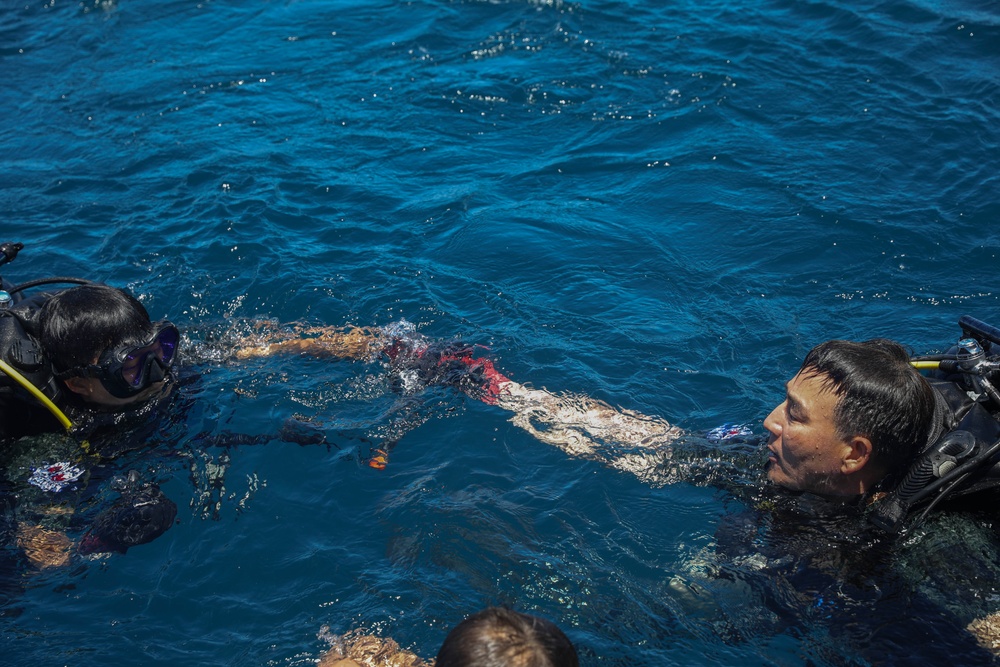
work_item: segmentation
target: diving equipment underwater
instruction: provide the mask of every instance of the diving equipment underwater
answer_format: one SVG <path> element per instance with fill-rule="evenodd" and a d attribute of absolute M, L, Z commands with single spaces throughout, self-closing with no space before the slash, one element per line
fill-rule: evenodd
<path fill-rule="evenodd" d="M 923 372 L 934 390 L 936 402 L 934 431 L 929 438 L 929 444 L 917 457 L 898 485 L 875 503 L 869 516 L 872 523 L 886 533 L 895 534 L 916 528 L 939 505 L 978 493 L 1000 490 L 1000 330 L 968 315 L 958 321 L 963 337 L 944 354 L 911 357 L 912 366 Z M 916 518 L 907 524 L 907 518 L 917 512 Z"/>

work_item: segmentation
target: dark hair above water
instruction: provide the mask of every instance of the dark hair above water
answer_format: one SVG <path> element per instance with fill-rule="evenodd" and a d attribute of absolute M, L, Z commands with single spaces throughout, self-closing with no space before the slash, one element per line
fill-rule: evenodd
<path fill-rule="evenodd" d="M 64 290 L 55 294 L 44 304 L 39 315 L 40 342 L 56 368 L 61 371 L 78 366 L 90 364 L 106 350 L 143 339 L 152 332 L 152 326 L 146 309 L 136 298 L 123 290 L 106 285 L 94 284 Z"/>
<path fill-rule="evenodd" d="M 927 382 L 912 366 L 907 349 L 894 341 L 879 338 L 861 342 L 833 340 L 818 345 L 810 351 L 803 362 L 800 373 L 820 377 L 825 385 L 839 398 L 834 418 L 839 437 L 846 438 L 856 434 L 867 437 L 873 444 L 873 462 L 882 467 L 889 476 L 901 475 L 912 459 L 926 444 L 931 431 L 935 404 L 933 390 Z"/>
<path fill-rule="evenodd" d="M 563 632 L 553 623 L 544 619 L 497 607 L 490 607 L 468 617 L 451 630 L 442 645 L 436 659 L 436 667 L 578 667 L 579 663 L 575 648 Z"/>

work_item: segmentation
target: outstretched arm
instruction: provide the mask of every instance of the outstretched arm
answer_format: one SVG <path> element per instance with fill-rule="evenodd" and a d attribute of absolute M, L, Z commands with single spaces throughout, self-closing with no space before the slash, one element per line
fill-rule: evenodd
<path fill-rule="evenodd" d="M 583 395 L 533 389 L 505 378 L 497 386 L 493 400 L 483 399 L 513 413 L 510 421 L 540 441 L 557 447 L 570 455 L 597 461 L 612 468 L 632 474 L 644 483 L 656 486 L 681 482 L 738 490 L 747 471 L 760 470 L 760 446 L 745 425 L 726 425 L 702 435 L 693 434 L 660 418 L 617 407 Z"/>
<path fill-rule="evenodd" d="M 481 348 L 452 342 L 431 344 L 396 356 L 389 350 L 395 369 L 416 371 L 424 383 L 450 385 L 472 397 L 514 413 L 510 421 L 542 442 L 558 447 L 571 455 L 593 459 L 643 477 L 652 467 L 654 454 L 660 453 L 684 432 L 662 419 L 646 416 L 638 412 L 616 408 L 604 402 L 581 395 L 553 393 L 528 387 L 512 380 L 497 370 L 491 358 L 475 356 Z"/>
<path fill-rule="evenodd" d="M 545 390 L 533 389 L 510 380 L 500 384 L 496 399 L 496 405 L 513 413 L 510 421 L 542 442 L 555 446 L 571 455 L 600 461 L 613 467 L 644 477 L 654 466 L 653 453 L 664 450 L 684 432 L 659 417 L 650 417 L 634 411 L 616 408 L 602 401 L 576 394 L 555 394 Z"/>
<path fill-rule="evenodd" d="M 382 329 L 363 327 L 350 327 L 346 328 L 332 327 L 297 327 L 289 330 L 263 332 L 253 339 L 246 341 L 244 346 L 237 349 L 234 354 L 237 359 L 244 359 L 282 354 L 295 354 L 346 359 L 370 360 L 379 354 L 389 341 Z"/>

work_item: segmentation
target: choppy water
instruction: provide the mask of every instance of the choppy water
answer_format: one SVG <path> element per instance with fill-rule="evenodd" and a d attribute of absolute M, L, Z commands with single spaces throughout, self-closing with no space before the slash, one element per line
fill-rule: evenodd
<path fill-rule="evenodd" d="M 951 343 L 963 313 L 999 324 L 1000 10 L 988 1 L 559 2 L 553 1 L 286 2 L 5 0 L 0 8 L 0 235 L 27 247 L 2 274 L 15 282 L 50 275 L 77 275 L 131 288 L 155 317 L 168 316 L 188 332 L 221 331 L 227 317 L 383 325 L 406 318 L 431 337 L 459 336 L 487 344 L 510 377 L 539 386 L 584 393 L 697 429 L 763 418 L 807 349 L 824 338 L 894 337 L 921 351 Z M 830 638 L 820 603 L 789 625 L 757 623 L 770 608 L 758 586 L 712 586 L 697 605 L 684 590 L 723 521 L 741 509 L 725 492 L 683 483 L 655 486 L 537 443 L 493 407 L 433 393 L 427 423 L 405 436 L 382 473 L 360 464 L 398 406 L 377 365 L 283 359 L 240 364 L 203 364 L 191 403 L 155 444 L 184 451 L 188 458 L 128 456 L 120 464 L 149 470 L 181 508 L 178 524 L 153 544 L 63 572 L 25 576 L 26 589 L 2 624 L 4 663 L 308 665 L 324 648 L 317 631 L 369 627 L 428 657 L 462 615 L 491 603 L 505 603 L 555 620 L 577 644 L 586 665 L 860 665 L 872 647 Z M 292 414 L 317 419 L 342 449 L 281 444 L 231 449 L 221 503 L 202 497 L 207 464 L 218 463 L 224 452 L 190 445 L 191 435 L 207 430 L 267 433 Z M 946 648 L 952 636 L 926 638 L 927 620 L 1000 609 L 991 575 L 964 569 L 948 583 L 980 596 L 975 610 L 940 600 L 889 620 L 918 643 L 884 650 L 920 662 L 920 641 Z M 987 547 L 977 563 L 996 563 Z"/>

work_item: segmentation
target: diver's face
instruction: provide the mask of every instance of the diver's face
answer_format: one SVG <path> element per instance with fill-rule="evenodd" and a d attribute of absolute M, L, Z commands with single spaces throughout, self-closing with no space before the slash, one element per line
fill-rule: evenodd
<path fill-rule="evenodd" d="M 153 383 L 141 391 L 126 398 L 119 398 L 111 394 L 97 378 L 86 378 L 91 386 L 91 391 L 83 396 L 85 400 L 108 407 L 119 407 L 145 401 L 164 391 L 167 383 L 163 381 Z"/>
<path fill-rule="evenodd" d="M 774 409 L 764 421 L 764 426 L 769 433 L 767 474 L 771 481 L 788 489 L 838 495 L 838 483 L 842 478 L 842 460 L 849 449 L 848 442 L 838 436 L 834 418 L 839 398 L 823 385 L 823 377 L 812 374 L 804 375 L 800 372 L 787 383 L 785 400 Z"/>
<path fill-rule="evenodd" d="M 115 397 L 107 390 L 99 379 L 93 378 L 73 378 L 80 381 L 70 388 L 88 402 L 105 407 L 120 407 L 143 402 L 165 391 L 166 381 L 161 381 L 153 383 L 141 391 L 124 398 Z"/>

